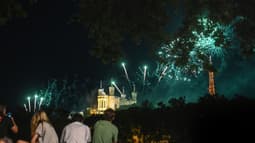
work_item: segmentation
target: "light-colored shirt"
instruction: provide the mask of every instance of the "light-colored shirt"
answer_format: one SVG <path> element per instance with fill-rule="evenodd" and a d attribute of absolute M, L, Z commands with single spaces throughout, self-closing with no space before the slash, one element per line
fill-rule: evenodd
<path fill-rule="evenodd" d="M 38 134 L 39 138 L 39 143 L 59 143 L 57 134 L 56 133 L 54 128 L 53 127 L 53 126 L 46 122 L 41 122 L 43 123 L 40 123 L 36 129 L 36 134 Z"/>
<path fill-rule="evenodd" d="M 97 121 L 94 127 L 93 142 L 94 143 L 110 143 L 117 142 L 118 136 L 118 128 L 113 124 L 109 121 L 104 120 L 101 120 Z"/>
<path fill-rule="evenodd" d="M 66 126 L 65 127 L 62 132 L 61 136 L 60 143 L 86 143 L 91 142 L 91 135 L 90 128 L 82 123 L 80 122 L 76 121 L 71 123 Z"/>

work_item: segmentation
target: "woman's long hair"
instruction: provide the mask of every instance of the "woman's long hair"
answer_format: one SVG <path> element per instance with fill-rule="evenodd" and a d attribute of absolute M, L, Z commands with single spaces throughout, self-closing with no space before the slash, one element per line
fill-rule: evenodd
<path fill-rule="evenodd" d="M 44 122 L 48 122 L 49 124 L 49 119 L 45 111 L 40 111 L 36 112 L 32 117 L 31 122 L 31 135 L 32 137 L 35 133 L 36 129 L 39 124 L 39 123 Z"/>

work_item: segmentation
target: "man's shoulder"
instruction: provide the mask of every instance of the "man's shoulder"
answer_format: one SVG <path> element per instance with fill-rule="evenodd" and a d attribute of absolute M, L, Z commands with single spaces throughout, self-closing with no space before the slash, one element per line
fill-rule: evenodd
<path fill-rule="evenodd" d="M 96 122 L 95 126 L 102 124 L 104 127 L 109 127 L 115 129 L 113 130 L 118 130 L 117 126 L 112 123 L 112 122 L 105 120 L 100 120 Z"/>
<path fill-rule="evenodd" d="M 66 128 L 71 127 L 77 125 L 77 123 L 75 122 L 71 122 L 69 123 L 64 127 Z"/>
<path fill-rule="evenodd" d="M 76 122 L 72 122 L 66 125 L 65 128 L 76 126 L 82 126 L 88 128 L 90 128 L 88 126 L 81 122 L 75 121 Z"/>
<path fill-rule="evenodd" d="M 85 130 L 90 130 L 90 127 L 89 126 L 84 124 L 84 127 L 87 129 Z"/>
<path fill-rule="evenodd" d="M 114 129 L 114 130 L 118 131 L 118 129 L 116 125 L 112 124 L 112 125 Z"/>
<path fill-rule="evenodd" d="M 96 120 L 95 126 L 98 125 L 102 124 L 103 122 L 104 124 L 104 120 L 98 120 L 97 122 Z"/>

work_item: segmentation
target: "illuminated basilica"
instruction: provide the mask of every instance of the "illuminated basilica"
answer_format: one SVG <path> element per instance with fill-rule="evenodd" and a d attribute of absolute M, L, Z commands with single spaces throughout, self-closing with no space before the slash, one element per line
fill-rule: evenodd
<path fill-rule="evenodd" d="M 90 114 L 102 114 L 107 108 L 111 108 L 115 110 L 116 110 L 122 107 L 123 106 L 128 106 L 135 105 L 137 102 L 137 92 L 135 91 L 135 87 L 133 84 L 133 91 L 131 92 L 131 96 L 132 97 L 128 98 L 126 96 L 123 89 L 123 92 L 121 92 L 121 96 L 115 96 L 115 87 L 111 85 L 109 88 L 108 94 L 104 91 L 104 87 L 103 89 L 101 84 L 100 87 L 98 90 L 97 103 L 97 107 L 95 108 L 90 108 L 88 109 Z"/>

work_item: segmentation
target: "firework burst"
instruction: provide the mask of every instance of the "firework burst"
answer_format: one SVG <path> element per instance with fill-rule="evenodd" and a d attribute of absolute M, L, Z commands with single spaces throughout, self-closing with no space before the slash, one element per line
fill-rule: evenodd
<path fill-rule="evenodd" d="M 209 19 L 209 18 L 205 16 L 203 17 L 199 17 L 196 22 L 195 26 L 189 28 L 194 30 L 181 37 L 178 37 L 171 41 L 162 45 L 159 49 L 157 54 L 161 61 L 160 64 L 159 69 L 157 69 L 158 73 L 159 81 L 165 76 L 171 79 L 187 81 L 191 81 L 191 78 L 196 77 L 204 70 L 209 63 L 209 58 L 210 56 L 216 59 L 223 61 L 226 54 L 226 49 L 230 47 L 230 43 L 232 42 L 234 33 L 233 25 L 239 20 L 235 19 L 228 25 L 220 24 L 219 22 L 215 22 Z"/>

